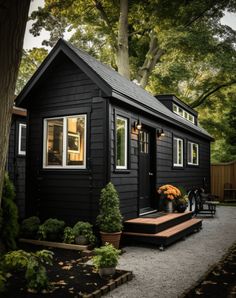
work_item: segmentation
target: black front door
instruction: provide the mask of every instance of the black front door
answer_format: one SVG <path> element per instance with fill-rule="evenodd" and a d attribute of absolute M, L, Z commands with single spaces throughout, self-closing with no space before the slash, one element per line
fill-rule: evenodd
<path fill-rule="evenodd" d="M 152 201 L 153 185 L 155 177 L 153 169 L 154 169 L 154 160 L 153 160 L 151 155 L 153 150 L 151 142 L 152 134 L 151 130 L 145 129 L 140 130 L 139 143 L 139 191 L 140 195 L 139 204 L 139 213 L 141 214 L 152 210 Z"/>

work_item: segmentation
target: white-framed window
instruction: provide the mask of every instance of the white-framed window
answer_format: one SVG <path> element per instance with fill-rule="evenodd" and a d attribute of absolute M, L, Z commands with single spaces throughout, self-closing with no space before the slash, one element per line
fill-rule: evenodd
<path fill-rule="evenodd" d="M 128 119 L 120 116 L 116 116 L 116 169 L 127 169 L 128 143 Z"/>
<path fill-rule="evenodd" d="M 199 165 L 199 145 L 195 143 L 191 142 L 188 141 L 188 164 L 191 165 Z"/>
<path fill-rule="evenodd" d="M 189 121 L 193 123 L 194 125 L 194 116 L 191 114 L 187 112 L 187 111 L 175 104 L 173 104 L 173 112 L 184 118 Z"/>
<path fill-rule="evenodd" d="M 43 168 L 54 168 L 58 169 L 63 168 L 73 168 L 82 169 L 86 168 L 86 141 L 87 121 L 87 117 L 84 113 L 83 115 L 76 115 L 59 117 L 51 118 L 44 119 L 44 139 Z"/>
<path fill-rule="evenodd" d="M 19 127 L 18 140 L 18 155 L 26 155 L 26 124 L 23 123 L 19 123 Z"/>
<path fill-rule="evenodd" d="M 175 137 L 173 139 L 173 163 L 174 167 L 183 167 L 183 139 Z"/>

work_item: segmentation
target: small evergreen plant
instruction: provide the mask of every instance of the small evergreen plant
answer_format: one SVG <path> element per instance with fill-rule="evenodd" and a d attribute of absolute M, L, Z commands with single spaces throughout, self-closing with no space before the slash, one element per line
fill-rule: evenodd
<path fill-rule="evenodd" d="M 16 205 L 14 201 L 15 197 L 15 193 L 13 184 L 12 183 L 9 178 L 8 174 L 6 173 L 4 178 L 4 182 L 2 196 L 2 203 L 1 218 L 0 233 L 0 237 L 3 242 L 3 243 L 7 249 L 15 249 L 16 247 L 16 239 L 18 235 L 19 230 L 18 217 L 18 210 Z"/>
<path fill-rule="evenodd" d="M 119 255 L 121 251 L 113 247 L 113 245 L 111 244 L 106 243 L 105 245 L 99 248 L 94 249 L 95 255 L 92 259 L 94 267 L 97 268 L 95 269 L 116 267 L 118 263 L 119 257 Z"/>
<path fill-rule="evenodd" d="M 37 216 L 33 216 L 23 220 L 21 224 L 20 231 L 20 235 L 21 233 L 22 237 L 35 239 L 36 237 L 37 239 L 37 235 L 39 228 L 40 224 L 40 220 Z"/>
<path fill-rule="evenodd" d="M 102 188 L 100 199 L 100 212 L 97 218 L 97 224 L 99 225 L 100 229 L 102 232 L 111 233 L 120 232 L 122 229 L 122 216 L 120 212 L 119 203 L 119 197 L 117 192 L 114 186 L 110 181 L 103 190 Z"/>

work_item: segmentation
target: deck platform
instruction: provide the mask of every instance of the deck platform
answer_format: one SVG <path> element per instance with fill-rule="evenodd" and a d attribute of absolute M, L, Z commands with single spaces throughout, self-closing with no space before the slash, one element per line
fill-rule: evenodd
<path fill-rule="evenodd" d="M 193 213 L 190 211 L 182 213 L 172 213 L 166 214 L 160 217 L 154 218 L 145 218 L 141 217 L 129 220 L 124 223 L 124 230 L 122 235 L 124 239 L 140 241 L 155 244 L 159 246 L 161 250 L 165 247 L 190 234 L 194 232 L 199 231 L 202 227 L 202 220 L 200 219 L 192 218 Z"/>

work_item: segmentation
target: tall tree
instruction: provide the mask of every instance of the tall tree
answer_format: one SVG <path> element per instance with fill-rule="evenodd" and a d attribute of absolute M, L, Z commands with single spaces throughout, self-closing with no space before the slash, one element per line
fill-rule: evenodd
<path fill-rule="evenodd" d="M 14 93 L 18 70 L 22 52 L 24 35 L 27 21 L 29 8 L 30 4 L 30 0 L 7 0 L 9 1 L 0 0 L 0 58 L 0 101 L 1 105 L 0 112 L 0 205 L 1 201 L 3 183 L 6 159 L 8 148 L 8 144 L 12 111 L 14 100 Z"/>

